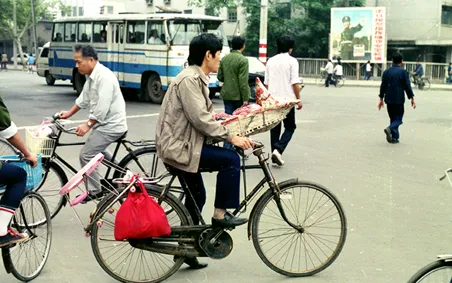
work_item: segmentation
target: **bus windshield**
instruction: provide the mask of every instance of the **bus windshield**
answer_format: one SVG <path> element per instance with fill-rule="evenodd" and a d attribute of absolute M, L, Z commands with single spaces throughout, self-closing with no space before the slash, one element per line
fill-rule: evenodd
<path fill-rule="evenodd" d="M 224 33 L 222 21 L 204 20 L 179 19 L 168 21 L 168 28 L 170 40 L 171 45 L 189 45 L 192 39 L 196 36 L 203 33 L 211 33 L 215 34 L 223 41 L 223 45 L 226 46 L 228 45 L 227 39 Z"/>

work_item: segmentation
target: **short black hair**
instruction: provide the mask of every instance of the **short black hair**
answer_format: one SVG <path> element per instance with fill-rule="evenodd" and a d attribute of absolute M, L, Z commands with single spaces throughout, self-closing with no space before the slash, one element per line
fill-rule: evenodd
<path fill-rule="evenodd" d="M 232 39 L 231 43 L 232 47 L 232 50 L 238 50 L 242 49 L 245 44 L 245 38 L 244 38 L 240 36 L 234 36 Z"/>
<path fill-rule="evenodd" d="M 96 49 L 90 45 L 75 45 L 74 48 L 74 52 L 81 52 L 82 56 L 85 58 L 92 58 L 97 61 L 98 59 L 98 55 Z"/>
<path fill-rule="evenodd" d="M 283 35 L 277 39 L 277 45 L 278 53 L 285 53 L 289 52 L 289 50 L 294 48 L 294 40 L 290 37 L 286 35 Z"/>
<path fill-rule="evenodd" d="M 201 66 L 204 60 L 207 51 L 211 51 L 210 52 L 214 58 L 217 52 L 222 50 L 223 46 L 221 39 L 214 34 L 209 33 L 207 34 L 202 34 L 194 37 L 189 46 L 189 51 L 188 62 L 190 66 L 194 65 Z"/>
<path fill-rule="evenodd" d="M 402 62 L 404 58 L 403 54 L 400 52 L 394 52 L 392 56 L 392 60 L 394 64 L 398 64 L 402 63 Z"/>

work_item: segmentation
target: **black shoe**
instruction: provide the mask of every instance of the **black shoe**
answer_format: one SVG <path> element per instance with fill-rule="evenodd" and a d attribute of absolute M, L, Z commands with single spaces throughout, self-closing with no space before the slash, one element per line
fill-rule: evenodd
<path fill-rule="evenodd" d="M 94 200 L 98 200 L 102 198 L 104 196 L 103 192 L 98 192 L 100 193 L 93 194 L 89 193 L 87 197 L 80 203 L 85 204 L 89 202 Z"/>
<path fill-rule="evenodd" d="M 399 140 L 397 139 L 392 139 L 391 143 L 394 144 L 400 143 L 399 142 Z"/>
<path fill-rule="evenodd" d="M 235 216 L 228 212 L 226 212 L 224 216 L 224 219 L 218 219 L 212 218 L 212 225 L 213 227 L 232 228 L 242 225 L 248 222 L 248 219 L 243 218 L 239 218 Z"/>
<path fill-rule="evenodd" d="M 190 269 L 202 269 L 208 266 L 208 264 L 206 263 L 200 263 L 196 257 L 187 258 L 189 257 L 185 258 L 184 263 L 188 265 Z M 176 256 L 175 255 L 173 260 L 176 261 L 180 257 Z"/>
<path fill-rule="evenodd" d="M 389 127 L 384 129 L 384 133 L 386 134 L 386 138 L 388 143 L 392 143 L 393 140 L 391 131 Z"/>
<path fill-rule="evenodd" d="M 23 242 L 28 240 L 29 238 L 28 234 L 25 233 L 21 234 L 17 233 L 10 229 L 6 235 L 0 237 L 0 247 L 4 247 L 19 243 Z"/>

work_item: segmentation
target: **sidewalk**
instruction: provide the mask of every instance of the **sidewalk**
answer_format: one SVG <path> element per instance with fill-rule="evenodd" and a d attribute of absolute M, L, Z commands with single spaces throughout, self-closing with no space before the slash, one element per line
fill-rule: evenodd
<path fill-rule="evenodd" d="M 350 86 L 357 87 L 380 87 L 381 81 L 374 81 L 354 80 L 345 80 L 344 85 L 344 87 Z M 440 84 L 431 84 L 430 90 L 451 90 L 452 92 L 452 85 Z M 306 85 L 315 85 L 316 83 L 316 78 L 309 77 L 305 77 L 304 76 L 303 81 Z M 414 88 L 413 84 L 412 87 Z"/>

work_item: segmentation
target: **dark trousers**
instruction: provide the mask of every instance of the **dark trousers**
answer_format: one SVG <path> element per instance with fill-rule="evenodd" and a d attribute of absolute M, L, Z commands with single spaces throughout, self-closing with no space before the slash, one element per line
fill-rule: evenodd
<path fill-rule="evenodd" d="M 7 70 L 7 66 L 6 62 L 1 62 L 1 69 Z"/>
<path fill-rule="evenodd" d="M 328 87 L 329 87 L 330 83 L 331 84 L 335 85 L 337 83 L 333 80 L 332 76 L 333 78 L 333 74 L 328 74 L 325 82 L 325 86 Z"/>
<path fill-rule="evenodd" d="M 370 80 L 371 76 L 372 76 L 371 73 L 371 72 L 366 71 L 365 78 L 365 80 Z"/>
<path fill-rule="evenodd" d="M 216 146 L 204 145 L 201 152 L 200 170 L 218 171 L 217 177 L 215 201 L 214 206 L 219 209 L 238 208 L 240 200 L 240 159 L 238 155 L 235 151 Z M 196 203 L 201 212 L 206 200 L 206 192 L 201 173 L 189 173 L 180 171 L 180 174 L 184 179 L 195 201 L 195 204 L 190 196 L 186 196 L 186 200 L 185 205 L 191 216 L 195 225 L 199 224 L 199 220 L 195 208 Z"/>
<path fill-rule="evenodd" d="M 243 102 L 241 101 L 236 101 L 224 100 L 224 105 L 225 113 L 228 114 L 232 115 L 232 113 L 243 105 Z M 225 142 L 224 143 L 223 147 L 228 149 L 232 149 L 234 148 L 232 144 Z"/>
<path fill-rule="evenodd" d="M 399 131 L 399 126 L 403 124 L 403 121 L 402 121 L 404 113 L 404 104 L 387 104 L 387 109 L 390 120 L 390 124 L 389 127 L 391 131 L 393 139 L 397 139 L 398 140 L 400 136 Z"/>
<path fill-rule="evenodd" d="M 271 141 L 272 153 L 276 148 L 281 154 L 284 152 L 292 137 L 296 128 L 295 113 L 295 108 L 292 108 L 290 112 L 289 112 L 284 120 L 271 130 Z M 282 123 L 284 123 L 284 132 L 281 137 L 281 131 Z"/>
<path fill-rule="evenodd" d="M 4 207 L 6 208 L 15 210 L 19 205 L 24 195 L 26 187 L 27 175 L 26 171 L 23 169 L 14 165 L 7 163 L 2 163 L 0 171 L 0 184 L 6 186 L 4 193 L 0 200 L 0 207 Z"/>

